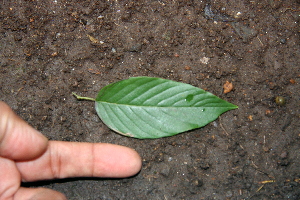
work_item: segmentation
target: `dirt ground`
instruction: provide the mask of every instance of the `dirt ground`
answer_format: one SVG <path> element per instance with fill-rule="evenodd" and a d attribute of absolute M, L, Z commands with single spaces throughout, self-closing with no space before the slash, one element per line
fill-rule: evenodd
<path fill-rule="evenodd" d="M 89 0 L 85 1 L 47 0 L 22 0 L 16 1 L 2 0 L 0 6 L 0 99 L 6 102 L 25 120 L 40 131 L 51 140 L 87 142 L 105 142 L 123 145 L 136 149 L 143 158 L 143 166 L 141 172 L 136 176 L 124 179 L 108 179 L 80 178 L 32 183 L 25 185 L 33 187 L 39 186 L 46 187 L 62 192 L 70 199 L 98 199 L 105 200 L 128 199 L 206 199 L 230 200 L 247 199 L 288 199 L 293 200 L 300 199 L 300 66 L 300 0 L 253 0 L 169 1 L 165 0 L 145 1 Z M 100 89 L 107 84 L 135 76 L 149 76 L 165 78 L 190 84 L 208 91 L 223 99 L 239 106 L 239 108 L 225 113 L 220 118 L 204 127 L 171 137 L 151 140 L 142 140 L 125 137 L 114 132 L 101 122 L 95 111 L 93 102 L 76 100 L 71 92 L 84 96 L 95 97 Z M 227 81 L 233 83 L 235 89 L 225 95 L 222 87 Z M 275 99 L 279 95 L 287 101 L 285 105 L 276 104 Z"/>

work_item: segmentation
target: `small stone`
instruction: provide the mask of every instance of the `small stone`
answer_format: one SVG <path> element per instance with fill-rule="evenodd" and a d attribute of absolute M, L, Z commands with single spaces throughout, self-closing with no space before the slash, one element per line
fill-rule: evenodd
<path fill-rule="evenodd" d="M 14 37 L 14 40 L 17 41 L 21 41 L 22 40 L 22 36 L 20 34 L 16 34 Z"/>
<path fill-rule="evenodd" d="M 274 64 L 274 69 L 277 70 L 281 68 L 282 67 L 280 63 L 277 61 L 275 61 Z"/>
<path fill-rule="evenodd" d="M 285 151 L 281 153 L 280 157 L 283 158 L 287 158 L 288 153 Z"/>
<path fill-rule="evenodd" d="M 224 94 L 228 93 L 232 91 L 234 87 L 233 88 L 233 84 L 228 81 L 225 81 L 227 82 L 223 85 L 224 93 Z"/>
<path fill-rule="evenodd" d="M 199 167 L 203 170 L 205 170 L 209 169 L 210 165 L 209 167 L 209 163 L 202 161 L 199 163 Z"/>
<path fill-rule="evenodd" d="M 285 98 L 281 96 L 277 96 L 275 99 L 275 103 L 280 106 L 284 106 L 286 103 L 286 102 Z"/>
<path fill-rule="evenodd" d="M 227 191 L 225 195 L 226 195 L 227 198 L 229 198 L 233 196 L 233 192 L 230 190 L 228 191 Z"/>
<path fill-rule="evenodd" d="M 210 59 L 211 58 L 206 57 L 202 57 L 201 59 L 200 57 L 200 62 L 204 64 L 208 64 L 208 63 Z"/>
<path fill-rule="evenodd" d="M 185 70 L 191 70 L 191 67 L 187 65 L 183 68 L 185 68 Z"/>
<path fill-rule="evenodd" d="M 134 43 L 136 44 L 131 45 L 129 49 L 130 52 L 139 52 L 142 48 L 142 44 L 138 43 Z"/>
<path fill-rule="evenodd" d="M 162 168 L 163 168 L 160 172 L 160 174 L 166 177 L 168 177 L 170 173 L 170 167 L 167 165 L 163 165 Z"/>
<path fill-rule="evenodd" d="M 281 44 L 285 44 L 286 43 L 286 39 L 280 39 Z"/>
<path fill-rule="evenodd" d="M 193 181 L 192 179 L 192 185 L 199 187 L 203 186 L 203 184 L 204 184 L 202 180 L 198 179 L 194 179 Z"/>

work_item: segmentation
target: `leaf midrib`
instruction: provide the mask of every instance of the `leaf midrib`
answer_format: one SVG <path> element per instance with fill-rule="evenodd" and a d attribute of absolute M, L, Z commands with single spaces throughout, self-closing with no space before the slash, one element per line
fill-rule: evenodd
<path fill-rule="evenodd" d="M 123 104 L 116 103 L 103 101 L 97 101 L 95 102 L 102 103 L 117 105 L 123 106 L 138 107 L 142 107 L 159 108 L 214 108 L 218 107 L 227 108 L 238 108 L 238 106 L 232 104 L 232 106 L 155 106 L 139 105 Z"/>

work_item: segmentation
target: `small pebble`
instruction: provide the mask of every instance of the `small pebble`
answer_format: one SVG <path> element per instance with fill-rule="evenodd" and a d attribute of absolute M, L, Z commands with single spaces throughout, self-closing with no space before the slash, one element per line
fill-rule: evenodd
<path fill-rule="evenodd" d="M 229 198 L 233 196 L 233 192 L 230 190 L 226 192 L 226 197 Z"/>
<path fill-rule="evenodd" d="M 286 43 L 286 39 L 280 39 L 281 44 L 285 44 Z"/>
<path fill-rule="evenodd" d="M 166 177 L 168 177 L 170 173 L 170 167 L 168 166 L 164 166 L 164 167 L 160 172 L 160 174 Z"/>
<path fill-rule="evenodd" d="M 285 98 L 281 96 L 277 96 L 275 99 L 275 103 L 280 106 L 284 106 L 286 103 L 286 102 Z"/>
<path fill-rule="evenodd" d="M 280 157 L 283 158 L 287 158 L 288 153 L 285 151 L 281 153 Z"/>

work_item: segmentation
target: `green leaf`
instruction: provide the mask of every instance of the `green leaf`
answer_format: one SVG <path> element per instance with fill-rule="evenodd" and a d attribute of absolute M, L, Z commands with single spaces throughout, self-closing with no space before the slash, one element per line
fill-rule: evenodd
<path fill-rule="evenodd" d="M 103 122 L 113 130 L 123 135 L 142 139 L 147 138 L 158 138 L 170 136 L 186 131 L 204 126 L 214 120 L 223 113 L 229 110 L 237 108 L 237 106 L 227 102 L 217 97 L 212 94 L 194 86 L 165 79 L 149 77 L 134 77 L 107 85 L 98 92 L 95 105 L 97 113 Z"/>

